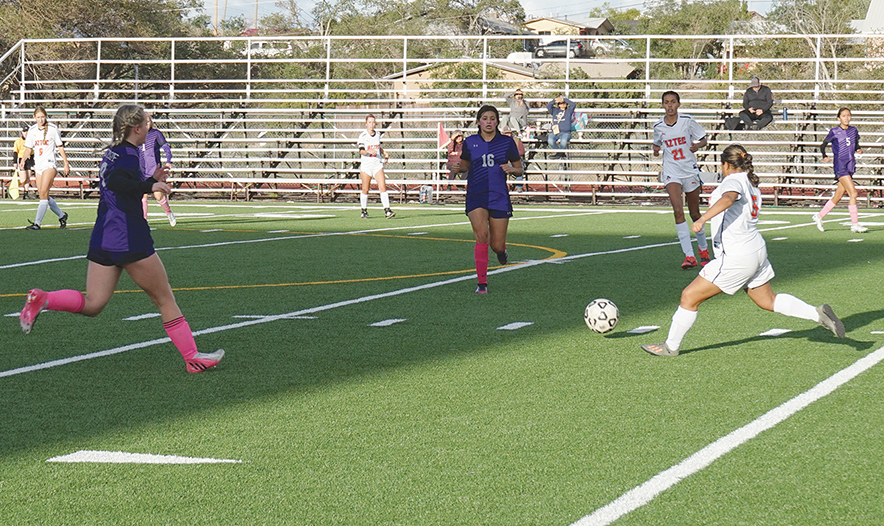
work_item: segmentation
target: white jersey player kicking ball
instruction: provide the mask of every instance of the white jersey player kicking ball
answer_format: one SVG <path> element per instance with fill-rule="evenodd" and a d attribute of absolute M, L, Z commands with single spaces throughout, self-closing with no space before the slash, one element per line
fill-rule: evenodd
<path fill-rule="evenodd" d="M 695 152 L 707 145 L 706 133 L 699 124 L 688 115 L 679 114 L 680 96 L 675 91 L 667 91 L 662 95 L 662 100 L 665 116 L 653 125 L 653 155 L 658 156 L 663 152 L 663 169 L 661 173 L 661 179 L 668 193 L 673 210 L 678 238 L 686 260 L 681 265 L 684 270 L 698 265 L 691 243 L 689 226 L 686 222 L 682 194 L 684 192 L 692 221 L 696 221 L 700 216 L 699 206 L 702 183 Z M 710 260 L 705 232 L 701 230 L 696 235 L 701 265 L 705 266 Z"/>
<path fill-rule="evenodd" d="M 703 230 L 705 222 L 711 221 L 715 257 L 682 292 L 680 304 L 672 318 L 672 322 L 666 342 L 641 346 L 644 351 L 657 356 L 677 356 L 683 339 L 696 320 L 700 303 L 722 292 L 731 295 L 741 289 L 762 309 L 819 323 L 840 338 L 845 338 L 845 327 L 828 304 L 814 307 L 791 295 L 773 292 L 770 283 L 775 274 L 767 258 L 766 245 L 757 227 L 762 195 L 758 188 L 759 178 L 754 172 L 752 157 L 742 146 L 736 144 L 728 147 L 721 155 L 722 184 L 711 194 L 709 210 L 692 223 L 692 231 Z"/>

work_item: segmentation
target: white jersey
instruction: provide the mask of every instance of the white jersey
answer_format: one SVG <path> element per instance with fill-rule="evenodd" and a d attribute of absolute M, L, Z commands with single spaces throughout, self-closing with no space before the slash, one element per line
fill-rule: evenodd
<path fill-rule="evenodd" d="M 46 130 L 40 130 L 36 124 L 31 126 L 28 130 L 25 141 L 25 146 L 33 150 L 35 167 L 37 172 L 41 172 L 40 167 L 54 167 L 56 162 L 56 154 L 57 148 L 63 145 L 57 126 L 51 123 L 46 123 Z"/>
<path fill-rule="evenodd" d="M 663 157 L 663 175 L 679 178 L 693 176 L 700 173 L 695 155 L 690 149 L 692 144 L 701 140 L 707 135 L 702 128 L 691 116 L 684 114 L 679 114 L 676 123 L 672 125 L 665 124 L 665 117 L 656 122 L 653 127 L 653 144 L 661 148 Z"/>
<path fill-rule="evenodd" d="M 757 229 L 758 217 L 761 205 L 761 193 L 759 189 L 751 184 L 745 171 L 728 175 L 718 187 L 712 193 L 710 199 L 710 207 L 721 198 L 724 193 L 734 192 L 738 194 L 737 199 L 728 209 L 712 218 L 711 222 L 713 237 L 713 244 L 716 257 L 720 255 L 742 255 L 751 254 L 766 248 L 764 240 Z"/>
<path fill-rule="evenodd" d="M 380 141 L 381 133 L 375 130 L 374 135 L 369 134 L 367 131 L 363 131 L 360 135 L 357 141 L 357 144 L 360 150 L 365 150 L 368 154 L 360 157 L 364 161 L 371 158 L 376 158 L 380 157 L 381 153 Z"/>

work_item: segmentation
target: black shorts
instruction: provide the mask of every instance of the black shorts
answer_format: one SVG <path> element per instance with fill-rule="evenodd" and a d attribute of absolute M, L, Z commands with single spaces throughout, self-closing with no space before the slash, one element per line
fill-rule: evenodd
<path fill-rule="evenodd" d="M 34 160 L 33 158 L 29 158 L 25 160 L 24 166 L 24 170 L 32 170 L 34 166 Z M 19 159 L 17 155 L 13 155 L 13 164 L 16 168 L 17 167 L 19 162 Z"/>
<path fill-rule="evenodd" d="M 127 264 L 142 260 L 152 255 L 156 252 L 153 248 L 146 250 L 131 252 L 114 252 L 90 248 L 87 254 L 87 259 L 100 265 L 105 266 L 115 266 L 122 268 Z"/>

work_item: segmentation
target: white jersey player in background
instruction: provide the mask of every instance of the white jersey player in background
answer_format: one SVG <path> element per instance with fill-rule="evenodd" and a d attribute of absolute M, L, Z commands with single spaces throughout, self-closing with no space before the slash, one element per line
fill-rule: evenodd
<path fill-rule="evenodd" d="M 678 309 L 673 316 L 667 340 L 659 344 L 642 345 L 643 350 L 656 356 L 677 356 L 683 339 L 696 320 L 700 303 L 722 292 L 732 295 L 742 288 L 760 308 L 793 317 L 814 321 L 827 328 L 840 338 L 845 337 L 845 328 L 828 304 L 814 307 L 791 295 L 773 292 L 770 283 L 775 274 L 767 257 L 766 244 L 757 229 L 761 200 L 758 177 L 754 172 L 752 157 L 742 146 L 736 144 L 728 147 L 721 155 L 722 184 L 711 194 L 709 210 L 693 222 L 692 229 L 695 233 L 704 228 L 704 223 L 711 220 L 715 257 L 683 291 Z"/>
<path fill-rule="evenodd" d="M 653 156 L 659 156 L 663 151 L 663 169 L 661 173 L 661 179 L 668 193 L 674 213 L 678 238 L 685 257 L 682 268 L 687 269 L 697 266 L 690 237 L 690 228 L 686 222 L 682 194 L 684 192 L 692 221 L 700 217 L 699 206 L 702 184 L 695 152 L 707 145 L 706 134 L 702 127 L 688 115 L 679 115 L 680 97 L 675 91 L 667 91 L 662 95 L 662 100 L 665 116 L 653 125 Z M 705 266 L 710 260 L 705 232 L 701 230 L 696 235 L 701 264 Z"/>
<path fill-rule="evenodd" d="M 63 171 L 66 176 L 70 173 L 70 168 L 57 125 L 48 122 L 47 111 L 42 107 L 38 106 L 33 113 L 36 124 L 30 127 L 25 138 L 25 148 L 20 159 L 20 170 L 24 169 L 24 161 L 34 152 L 34 172 L 36 177 L 39 197 L 39 202 L 35 219 L 26 229 L 33 230 L 39 230 L 47 209 L 51 209 L 59 218 L 60 228 L 66 228 L 68 214 L 61 211 L 55 200 L 49 197 L 49 191 L 57 174 L 57 168 L 56 151 L 61 155 L 64 165 Z"/>
<path fill-rule="evenodd" d="M 367 208 L 368 196 L 372 177 L 376 179 L 381 201 L 387 219 L 391 218 L 396 215 L 391 209 L 385 183 L 384 162 L 389 159 L 389 155 L 384 151 L 380 144 L 381 133 L 375 130 L 376 118 L 369 114 L 366 118 L 366 130 L 361 133 L 357 141 L 360 157 L 360 175 L 362 183 L 360 196 L 361 218 L 366 219 L 368 215 Z"/>

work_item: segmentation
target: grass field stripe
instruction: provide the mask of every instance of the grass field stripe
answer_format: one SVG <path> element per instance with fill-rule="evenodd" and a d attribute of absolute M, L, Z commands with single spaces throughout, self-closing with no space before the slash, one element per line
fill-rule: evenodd
<path fill-rule="evenodd" d="M 572 524 L 572 526 L 602 526 L 610 524 L 627 514 L 650 502 L 660 494 L 686 478 L 700 471 L 716 460 L 765 431 L 772 428 L 816 401 L 830 394 L 850 380 L 884 360 L 884 346 L 860 359 L 810 389 L 773 409 L 746 425 L 715 441 L 678 464 L 656 475 L 644 483 L 625 493 L 617 499 Z"/>
<path fill-rule="evenodd" d="M 209 328 L 193 332 L 194 336 L 209 334 L 286 319 L 292 319 L 319 312 L 385 298 L 460 282 L 475 279 L 474 274 L 406 288 L 384 293 L 376 294 L 288 313 L 268 316 L 241 322 Z M 166 337 L 148 341 L 131 344 L 115 348 L 18 368 L 0 372 L 0 378 L 42 370 L 86 360 L 103 357 L 170 342 L 170 338 Z M 526 268 L 544 263 L 544 261 L 530 261 L 520 264 L 489 271 L 489 275 L 520 268 Z"/>
<path fill-rule="evenodd" d="M 82 450 L 67 455 L 57 456 L 46 460 L 46 462 L 73 463 L 103 463 L 126 464 L 206 464 L 229 463 L 242 463 L 242 460 L 188 457 L 180 456 L 136 453 L 103 451 Z"/>

